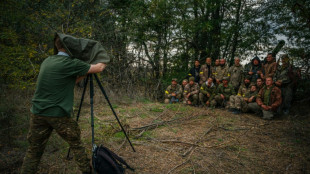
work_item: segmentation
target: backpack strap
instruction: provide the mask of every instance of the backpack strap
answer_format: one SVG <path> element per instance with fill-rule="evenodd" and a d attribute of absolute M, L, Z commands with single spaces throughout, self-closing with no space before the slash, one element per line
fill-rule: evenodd
<path fill-rule="evenodd" d="M 116 165 L 114 161 L 105 153 L 101 151 L 98 151 L 97 153 L 104 157 L 115 169 L 117 173 L 118 174 L 122 174 L 118 167 Z"/>
<path fill-rule="evenodd" d="M 117 160 L 123 164 L 129 169 L 133 171 L 135 170 L 127 164 L 125 160 L 114 153 L 114 152 L 103 146 L 100 146 L 103 148 L 108 152 Z"/>

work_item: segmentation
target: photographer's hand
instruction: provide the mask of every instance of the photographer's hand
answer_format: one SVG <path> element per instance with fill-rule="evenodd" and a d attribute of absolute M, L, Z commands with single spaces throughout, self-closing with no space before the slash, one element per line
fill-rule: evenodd
<path fill-rule="evenodd" d="M 98 63 L 94 65 L 91 65 L 90 69 L 88 70 L 88 74 L 94 73 L 98 73 L 103 71 L 107 65 L 103 63 Z"/>

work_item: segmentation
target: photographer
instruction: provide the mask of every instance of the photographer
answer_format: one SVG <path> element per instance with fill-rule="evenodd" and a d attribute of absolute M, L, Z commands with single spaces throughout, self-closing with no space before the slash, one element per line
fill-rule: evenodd
<path fill-rule="evenodd" d="M 31 110 L 32 114 L 30 121 L 30 127 L 28 135 L 29 146 L 24 159 L 21 171 L 22 174 L 27 173 L 36 173 L 40 160 L 52 131 L 55 130 L 69 145 L 74 155 L 75 160 L 80 169 L 84 173 L 91 173 L 90 161 L 81 142 L 81 133 L 78 123 L 69 115 L 72 111 L 74 90 L 75 83 L 80 80 L 89 73 L 98 73 L 104 70 L 107 64 L 99 63 L 91 65 L 80 60 L 70 57 L 67 48 L 57 34 L 54 40 L 54 44 L 57 49 L 57 55 L 49 56 L 41 65 L 34 96 L 32 100 L 32 106 Z M 105 62 L 110 61 L 107 58 Z"/>

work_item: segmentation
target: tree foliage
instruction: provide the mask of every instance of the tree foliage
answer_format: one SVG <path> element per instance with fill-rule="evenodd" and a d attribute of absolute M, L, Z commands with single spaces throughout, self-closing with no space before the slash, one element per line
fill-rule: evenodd
<path fill-rule="evenodd" d="M 112 61 L 104 75 L 105 81 L 110 84 L 112 88 L 126 93 L 131 96 L 136 95 L 135 90 L 143 91 L 144 95 L 154 98 L 160 98 L 162 88 L 169 84 L 172 77 L 184 78 L 192 63 L 197 59 L 204 63 L 206 57 L 211 57 L 213 60 L 222 57 L 233 63 L 234 56 L 238 56 L 244 60 L 253 55 L 271 51 L 281 36 L 287 38 L 287 44 L 284 51 L 297 59 L 300 64 L 308 63 L 305 73 L 309 73 L 310 12 L 309 1 L 305 0 L 273 0 L 269 1 L 261 0 L 119 0 L 90 0 L 84 1 L 72 0 L 52 1 L 2 0 L 1 5 L 0 35 L 1 65 L 1 83 L 13 87 L 25 88 L 34 84 L 39 71 L 40 64 L 47 56 L 52 54 L 52 38 L 54 32 L 61 32 L 73 35 L 77 37 L 83 37 L 98 40 L 104 45 L 113 57 Z M 126 87 L 119 90 L 119 83 Z"/>

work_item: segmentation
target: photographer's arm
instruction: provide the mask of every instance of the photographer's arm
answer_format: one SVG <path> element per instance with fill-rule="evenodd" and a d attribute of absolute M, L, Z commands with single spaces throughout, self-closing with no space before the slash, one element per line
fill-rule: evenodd
<path fill-rule="evenodd" d="M 103 63 L 98 63 L 94 65 L 91 65 L 90 69 L 89 69 L 87 74 L 98 73 L 103 71 L 107 65 Z"/>
<path fill-rule="evenodd" d="M 106 64 L 102 63 L 98 63 L 94 65 L 91 65 L 89 70 L 88 70 L 87 74 L 96 73 L 102 72 L 105 68 L 106 66 Z M 88 75 L 83 75 L 85 76 L 81 76 L 77 77 L 76 82 L 77 83 L 79 82 L 87 76 Z"/>

